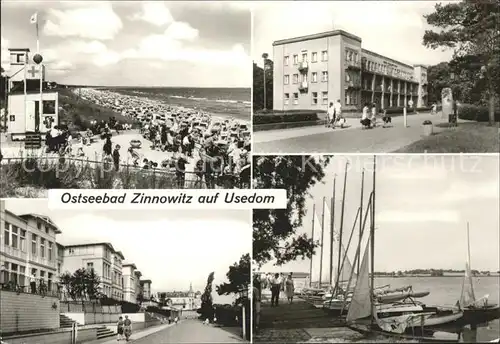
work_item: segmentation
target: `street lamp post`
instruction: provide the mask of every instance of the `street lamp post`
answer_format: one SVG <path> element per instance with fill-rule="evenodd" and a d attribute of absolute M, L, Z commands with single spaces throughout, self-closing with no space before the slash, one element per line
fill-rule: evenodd
<path fill-rule="evenodd" d="M 267 100 L 266 79 L 266 70 L 268 55 L 267 53 L 263 53 L 262 56 L 264 64 L 263 67 L 263 80 L 264 84 L 263 88 L 264 92 L 264 105 L 263 109 L 264 111 L 267 110 Z"/>

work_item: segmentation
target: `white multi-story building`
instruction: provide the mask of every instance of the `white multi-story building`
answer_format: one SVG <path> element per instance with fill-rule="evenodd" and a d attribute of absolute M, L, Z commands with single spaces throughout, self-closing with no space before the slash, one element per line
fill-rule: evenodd
<path fill-rule="evenodd" d="M 58 253 L 56 241 L 56 235 L 62 233 L 59 229 L 49 217 L 36 214 L 31 214 L 17 215 L 5 209 L 5 202 L 0 200 L 0 221 L 1 225 L 0 244 L 0 270 L 1 268 L 0 281 L 1 284 L 21 287 L 26 292 L 30 291 L 30 282 L 36 279 L 36 287 L 42 279 L 46 285 L 49 292 L 56 290 L 54 283 L 57 277 L 57 271 Z"/>
<path fill-rule="evenodd" d="M 140 283 L 140 277 L 142 276 L 141 272 L 137 269 L 136 265 L 132 263 L 125 263 L 122 268 L 123 282 L 123 288 L 124 300 L 130 302 L 135 303 L 139 301 L 139 297 L 142 293 L 142 289 Z"/>
<path fill-rule="evenodd" d="M 81 268 L 93 269 L 100 278 L 101 282 L 100 289 L 103 294 L 110 298 L 123 299 L 122 261 L 124 260 L 123 254 L 115 249 L 110 243 L 101 242 L 97 243 L 70 245 L 64 246 L 64 256 L 63 265 L 61 271 L 72 273 Z"/>

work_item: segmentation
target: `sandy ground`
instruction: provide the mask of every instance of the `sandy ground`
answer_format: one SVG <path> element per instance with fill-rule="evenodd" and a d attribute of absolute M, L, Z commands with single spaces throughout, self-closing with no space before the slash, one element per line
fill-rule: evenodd
<path fill-rule="evenodd" d="M 120 159 L 123 164 L 132 164 L 127 151 L 131 140 L 140 140 L 142 144 L 140 149 L 135 150 L 140 156 L 140 164 L 144 158 L 158 163 L 159 168 L 162 161 L 172 157 L 173 153 L 150 149 L 151 142 L 143 138 L 138 131 L 130 130 L 113 136 L 111 140 L 114 148 L 117 144 L 120 145 Z M 15 142 L 7 140 L 2 134 L 1 150 L 4 157 L 3 163 L 9 158 L 15 158 L 31 156 L 40 156 L 45 155 L 45 146 L 40 150 L 35 150 L 25 151 L 23 142 Z M 105 141 L 98 138 L 89 145 L 82 147 L 86 156 L 81 159 L 88 159 L 91 161 L 101 161 L 103 146 Z M 195 162 L 198 158 L 196 149 L 193 154 L 193 158 L 188 158 L 189 162 L 186 166 L 186 171 L 194 171 Z M 73 157 L 76 152 L 79 145 L 76 140 L 73 140 Z"/>

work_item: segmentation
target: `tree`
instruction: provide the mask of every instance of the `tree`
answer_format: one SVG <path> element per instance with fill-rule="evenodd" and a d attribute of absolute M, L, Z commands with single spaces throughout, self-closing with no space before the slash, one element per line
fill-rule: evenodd
<path fill-rule="evenodd" d="M 247 290 L 250 284 L 251 272 L 251 259 L 250 254 L 246 254 L 241 256 L 240 260 L 229 267 L 229 270 L 226 275 L 229 283 L 223 283 L 217 286 L 216 290 L 219 295 L 225 295 L 234 294 L 238 293 L 243 290 Z"/>
<path fill-rule="evenodd" d="M 253 111 L 263 110 L 264 106 L 264 69 L 259 67 L 256 63 L 253 63 Z M 273 64 L 272 60 L 267 59 L 266 68 L 266 109 L 273 109 Z"/>
<path fill-rule="evenodd" d="M 212 289 L 212 285 L 214 278 L 214 272 L 211 272 L 208 277 L 206 286 L 204 292 L 201 297 L 201 306 L 200 311 L 201 317 L 203 320 L 208 319 L 211 321 L 213 320 L 214 310 L 213 306 Z"/>
<path fill-rule="evenodd" d="M 317 244 L 305 234 L 299 235 L 295 232 L 302 226 L 302 219 L 306 212 L 305 204 L 309 189 L 325 177 L 324 169 L 329 163 L 329 157 L 316 158 L 306 155 L 302 156 L 254 156 L 253 167 L 253 186 L 257 189 L 286 189 L 288 200 L 286 209 L 253 209 L 253 259 L 260 266 L 274 258 L 277 266 L 299 258 L 311 258 Z"/>
<path fill-rule="evenodd" d="M 101 282 L 99 277 L 93 269 L 80 268 L 72 273 L 66 272 L 60 275 L 60 283 L 66 291 L 66 295 L 70 296 L 74 301 L 79 300 L 83 301 L 86 300 L 97 300 L 99 296 L 99 286 Z"/>
<path fill-rule="evenodd" d="M 471 0 L 466 0 L 456 3 L 436 4 L 434 12 L 425 16 L 428 24 L 440 29 L 440 32 L 426 30 L 423 39 L 424 45 L 433 49 L 440 48 L 454 48 L 454 59 L 462 59 L 469 60 L 470 66 L 479 69 L 476 80 L 485 83 L 489 106 L 489 121 L 490 125 L 494 124 L 495 107 L 500 88 L 500 81 L 497 77 L 500 70 L 500 31 L 498 27 L 500 16 L 498 9 L 500 5 L 500 0 L 485 0 L 481 1 Z"/>

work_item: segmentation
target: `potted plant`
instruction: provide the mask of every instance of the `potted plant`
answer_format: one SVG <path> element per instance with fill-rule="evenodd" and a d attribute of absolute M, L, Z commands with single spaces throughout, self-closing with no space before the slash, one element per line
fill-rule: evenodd
<path fill-rule="evenodd" d="M 433 125 L 431 121 L 429 120 L 425 120 L 423 123 L 424 132 L 424 136 L 431 136 L 433 133 Z"/>

